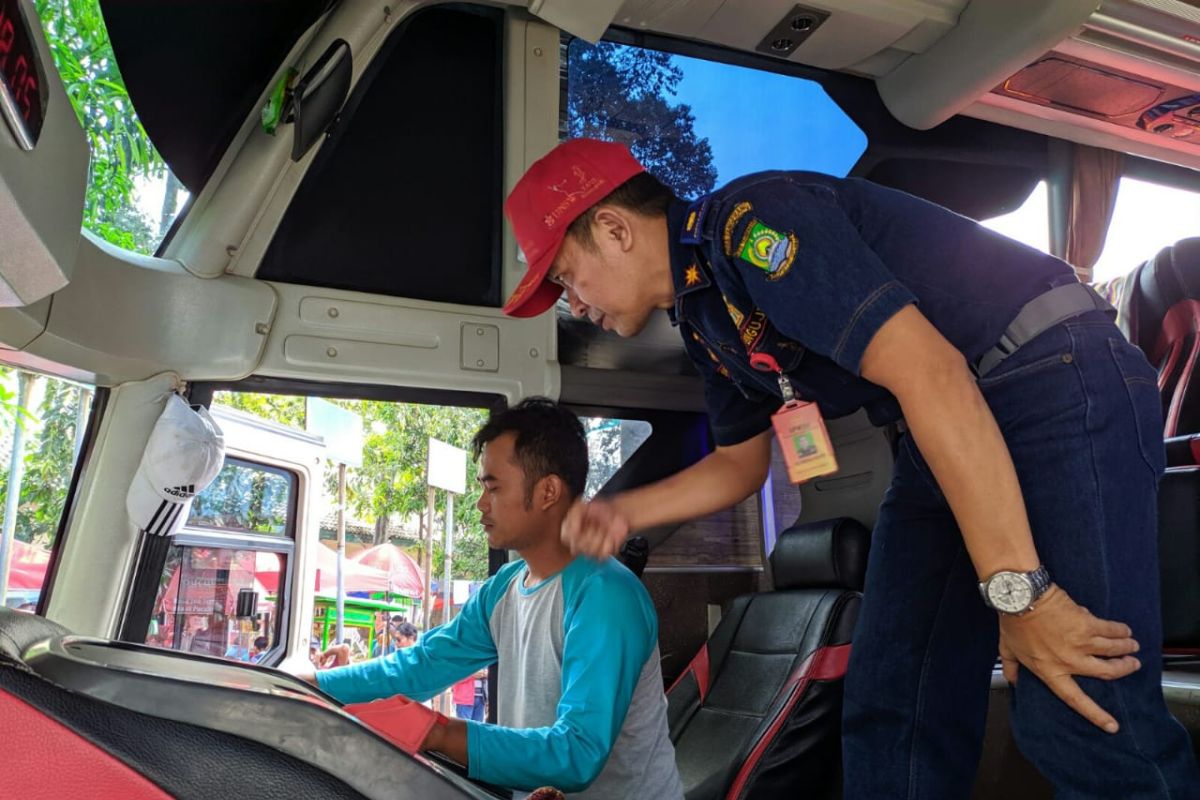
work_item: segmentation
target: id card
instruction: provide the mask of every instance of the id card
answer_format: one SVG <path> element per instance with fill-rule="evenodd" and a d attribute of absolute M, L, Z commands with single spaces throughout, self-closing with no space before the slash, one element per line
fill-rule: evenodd
<path fill-rule="evenodd" d="M 772 417 L 772 423 L 787 465 L 789 480 L 796 485 L 815 478 L 836 472 L 838 467 L 831 440 L 817 405 L 811 402 L 793 401 L 784 404 Z"/>

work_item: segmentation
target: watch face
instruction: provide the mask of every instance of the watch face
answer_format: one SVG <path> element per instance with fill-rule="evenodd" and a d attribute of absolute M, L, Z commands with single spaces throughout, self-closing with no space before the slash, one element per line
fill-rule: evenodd
<path fill-rule="evenodd" d="M 1025 611 L 1032 602 L 1032 585 L 1027 577 L 1018 573 L 1002 572 L 995 575 L 987 584 L 987 594 L 990 601 L 995 608 L 1001 611 L 1009 613 L 1017 613 Z"/>

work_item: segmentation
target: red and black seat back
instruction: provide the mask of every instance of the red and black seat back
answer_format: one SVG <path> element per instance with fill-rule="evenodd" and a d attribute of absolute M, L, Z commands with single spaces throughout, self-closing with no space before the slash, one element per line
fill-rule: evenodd
<path fill-rule="evenodd" d="M 239 794 L 272 800 L 311 797 L 327 800 L 394 800 L 412 797 L 465 798 L 496 797 L 436 764 L 411 757 L 349 716 L 329 698 L 290 675 L 257 666 L 109 640 L 77 636 L 44 618 L 0 608 L 0 741 L 5 747 L 5 766 L 0 771 L 0 798 L 85 797 L 142 800 L 213 798 Z"/>
<path fill-rule="evenodd" d="M 705 646 L 667 693 L 670 730 L 687 800 L 715 800 L 719 798 L 771 798 L 791 796 L 803 785 L 805 798 L 840 797 L 840 730 L 842 683 L 860 603 L 870 532 L 852 519 L 836 519 L 794 527 L 780 537 L 770 558 L 776 590 L 740 596 L 733 601 Z"/>
<path fill-rule="evenodd" d="M 1200 238 L 1188 238 L 1167 247 L 1127 275 L 1108 284 L 1106 290 L 1121 312 L 1120 322 L 1130 340 L 1142 349 L 1159 373 L 1159 388 L 1163 398 L 1164 438 L 1200 431 L 1200 382 L 1196 370 L 1200 360 Z"/>

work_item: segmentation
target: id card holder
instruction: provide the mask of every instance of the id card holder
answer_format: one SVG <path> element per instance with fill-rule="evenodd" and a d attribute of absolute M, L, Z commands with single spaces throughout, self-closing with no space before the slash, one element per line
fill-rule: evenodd
<path fill-rule="evenodd" d="M 835 472 L 838 468 L 833 446 L 817 404 L 799 398 L 789 380 L 772 356 L 759 352 L 750 355 L 751 366 L 760 371 L 776 373 L 784 404 L 772 417 L 772 423 L 788 469 L 789 480 L 796 485 Z"/>
<path fill-rule="evenodd" d="M 838 466 L 833 446 L 822 417 L 816 403 L 797 400 L 793 400 L 784 404 L 772 417 L 772 423 L 787 466 L 789 480 L 796 485 L 838 471 Z"/>

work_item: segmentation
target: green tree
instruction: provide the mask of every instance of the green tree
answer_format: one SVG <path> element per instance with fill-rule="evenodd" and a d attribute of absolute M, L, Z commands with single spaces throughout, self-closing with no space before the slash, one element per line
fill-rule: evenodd
<path fill-rule="evenodd" d="M 97 0 L 36 0 L 36 7 L 63 85 L 88 139 L 91 155 L 84 210 L 83 227 L 113 244 L 145 254 L 153 253 L 158 243 L 159 220 L 147 220 L 134 206 L 135 179 L 164 176 L 166 167 L 138 119 L 116 62 Z"/>
<path fill-rule="evenodd" d="M 687 104 L 671 102 L 684 73 L 669 53 L 605 42 L 592 46 L 577 39 L 567 47 L 569 85 L 566 112 L 566 129 L 570 136 L 622 141 L 629 146 L 632 153 L 649 171 L 681 197 L 693 197 L 712 191 L 717 175 L 709 142 L 695 133 L 695 116 Z"/>
<path fill-rule="evenodd" d="M 51 378 L 39 378 L 46 387 L 36 414 L 25 422 L 30 437 L 26 440 L 23 478 L 15 528 L 15 538 L 47 547 L 52 546 L 62 514 L 74 466 L 74 446 L 81 390 L 78 386 Z M 9 486 L 7 468 L 0 478 L 0 498 L 6 497 Z"/>
<path fill-rule="evenodd" d="M 375 523 L 374 545 L 387 541 L 388 521 L 394 518 L 405 524 L 414 519 L 418 528 L 409 532 L 421 539 L 430 525 L 426 510 L 426 466 L 430 436 L 467 450 L 472 436 L 486 421 L 486 412 L 480 409 L 335 398 L 334 403 L 359 415 L 363 421 L 364 443 L 362 467 L 347 469 L 347 512 L 350 517 Z M 454 513 L 455 551 L 451 566 L 455 579 L 480 580 L 487 578 L 487 543 L 474 503 L 477 497 L 476 464 L 468 458 L 467 494 L 456 498 Z M 304 429 L 304 397 L 222 392 L 213 401 L 295 428 Z M 434 521 L 433 575 L 437 579 L 442 573 L 441 541 L 445 514 L 444 493 L 440 491 Z M 325 490 L 328 496 L 337 496 L 337 466 L 328 463 L 325 472 Z"/>

